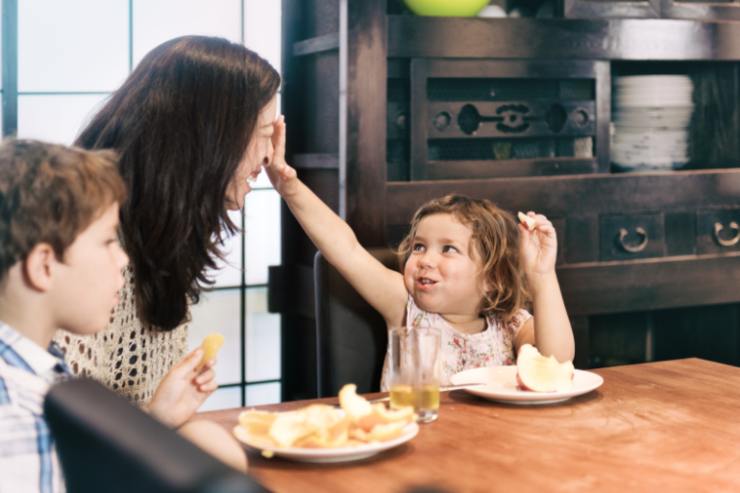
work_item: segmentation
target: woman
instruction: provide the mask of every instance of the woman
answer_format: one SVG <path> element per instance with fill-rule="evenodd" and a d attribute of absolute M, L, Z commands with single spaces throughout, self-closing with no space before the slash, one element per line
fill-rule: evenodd
<path fill-rule="evenodd" d="M 106 330 L 94 337 L 78 338 L 61 331 L 57 338 L 74 373 L 92 376 L 135 402 L 146 403 L 167 371 L 185 354 L 190 303 L 197 303 L 201 290 L 214 282 L 207 277 L 207 269 L 216 267 L 216 260 L 222 256 L 220 239 L 224 233 L 233 234 L 238 228 L 229 219 L 227 211 L 243 208 L 245 194 L 250 191 L 248 181 L 257 177 L 262 165 L 271 161 L 273 151 L 271 141 L 280 76 L 265 60 L 243 46 L 220 38 L 187 36 L 167 41 L 150 52 L 81 133 L 76 144 L 87 149 L 114 149 L 119 155 L 119 169 L 129 189 L 129 198 L 121 209 L 121 240 L 131 262 L 125 273 L 126 284 Z"/>

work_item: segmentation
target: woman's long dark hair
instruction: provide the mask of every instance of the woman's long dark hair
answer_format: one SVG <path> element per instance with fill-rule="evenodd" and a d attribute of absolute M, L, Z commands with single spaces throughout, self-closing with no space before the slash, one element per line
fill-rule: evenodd
<path fill-rule="evenodd" d="M 131 260 L 135 282 L 135 292 L 141 320 L 164 330 L 171 330 L 183 322 L 188 312 L 188 302 L 197 303 L 202 288 L 213 283 L 206 274 L 206 268 L 215 268 L 215 259 L 222 257 L 220 236 L 225 232 L 234 233 L 238 228 L 228 218 L 225 198 L 228 187 L 243 157 L 256 126 L 259 113 L 273 98 L 280 84 L 280 76 L 267 62 L 243 46 L 220 38 L 197 36 L 185 36 L 165 42 L 148 53 L 128 78 L 81 133 L 75 144 L 88 149 L 115 149 L 120 156 L 119 167 L 129 191 L 129 197 L 121 209 L 121 227 L 124 246 Z"/>

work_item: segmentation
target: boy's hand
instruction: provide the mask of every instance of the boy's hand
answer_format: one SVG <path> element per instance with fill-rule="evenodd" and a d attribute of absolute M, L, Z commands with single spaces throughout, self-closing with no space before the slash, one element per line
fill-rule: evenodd
<path fill-rule="evenodd" d="M 172 368 L 160 383 L 156 390 L 154 395 L 146 408 L 151 414 L 164 423 L 174 428 L 178 427 L 190 419 L 204 401 L 217 387 L 215 380 L 215 374 L 212 368 L 215 363 L 214 359 L 208 362 L 199 369 L 197 369 L 203 354 L 202 349 L 198 348 L 186 356 Z"/>
<path fill-rule="evenodd" d="M 291 194 L 295 188 L 297 175 L 296 170 L 286 163 L 285 158 L 286 127 L 283 114 L 273 123 L 274 129 L 272 137 L 273 148 L 274 148 L 272 161 L 265 166 L 265 169 L 271 182 L 280 195 L 284 197 Z"/>
<path fill-rule="evenodd" d="M 529 211 L 527 216 L 534 219 L 534 227 L 530 230 L 525 224 L 519 223 L 520 237 L 520 253 L 525 273 L 530 281 L 534 283 L 542 276 L 554 273 L 557 253 L 557 239 L 556 232 L 551 222 L 545 216 Z"/>

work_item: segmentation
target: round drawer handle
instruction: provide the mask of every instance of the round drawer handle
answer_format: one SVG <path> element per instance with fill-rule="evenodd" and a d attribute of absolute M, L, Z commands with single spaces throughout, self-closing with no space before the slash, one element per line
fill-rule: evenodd
<path fill-rule="evenodd" d="M 620 247 L 625 251 L 629 253 L 638 253 L 643 251 L 648 246 L 648 235 L 646 230 L 642 227 L 637 226 L 635 230 L 636 235 L 640 238 L 639 242 L 635 244 L 628 243 L 624 240 L 629 236 L 629 231 L 625 228 L 620 228 L 618 239 Z"/>
<path fill-rule="evenodd" d="M 726 247 L 731 247 L 737 245 L 740 240 L 740 226 L 734 221 L 729 222 L 729 228 L 733 233 L 731 237 L 727 238 L 721 238 L 720 233 L 726 228 L 723 224 L 719 222 L 714 222 L 714 236 L 719 245 Z"/>

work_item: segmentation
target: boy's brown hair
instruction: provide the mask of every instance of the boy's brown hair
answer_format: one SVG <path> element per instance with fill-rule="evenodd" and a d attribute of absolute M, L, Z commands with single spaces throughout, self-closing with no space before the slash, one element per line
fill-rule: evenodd
<path fill-rule="evenodd" d="M 113 202 L 122 203 L 126 197 L 126 188 L 116 168 L 116 155 L 110 151 L 92 151 L 29 140 L 10 139 L 0 144 L 0 281 L 16 262 L 24 260 L 38 243 L 48 243 L 53 249 L 57 258 L 63 259 L 65 251 L 82 231 L 88 227 Z"/>
<path fill-rule="evenodd" d="M 490 287 L 482 303 L 481 312 L 486 315 L 497 315 L 505 323 L 509 322 L 529 299 L 524 275 L 520 267 L 519 234 L 517 224 L 512 214 L 499 208 L 487 199 L 475 199 L 460 195 L 451 194 L 430 201 L 422 205 L 414 214 L 409 232 L 399 245 L 398 251 L 402 269 L 412 252 L 414 240 L 419 223 L 423 218 L 435 214 L 450 214 L 472 230 L 471 248 L 475 248 L 482 261 L 482 275 Z"/>

